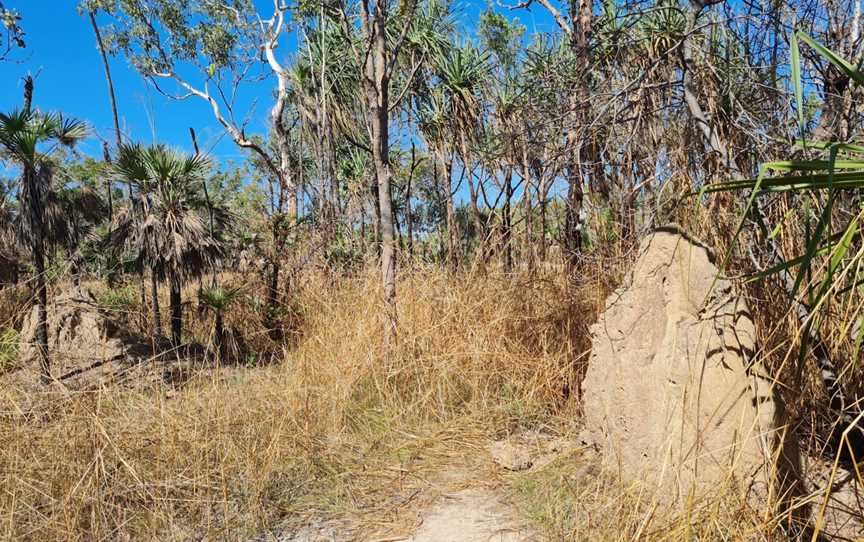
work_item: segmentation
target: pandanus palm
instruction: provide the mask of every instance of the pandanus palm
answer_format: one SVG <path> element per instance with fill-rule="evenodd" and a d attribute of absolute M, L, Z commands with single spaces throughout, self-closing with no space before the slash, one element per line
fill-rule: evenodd
<path fill-rule="evenodd" d="M 0 145 L 3 151 L 3 158 L 20 169 L 20 183 L 18 187 L 19 216 L 16 235 L 20 244 L 27 247 L 31 253 L 36 275 L 34 282 L 37 305 L 36 347 L 39 356 L 43 379 L 50 380 L 50 360 L 48 352 L 47 293 L 45 277 L 46 246 L 50 232 L 47 210 L 52 189 L 53 171 L 48 155 L 59 145 L 71 147 L 86 135 L 86 126 L 81 122 L 65 118 L 59 114 L 46 114 L 31 110 L 28 104 L 24 109 L 7 114 L 0 113 Z"/>
<path fill-rule="evenodd" d="M 168 282 L 170 293 L 172 343 L 177 346 L 181 343 L 182 325 L 182 305 L 181 288 L 184 283 L 199 276 L 214 265 L 223 252 L 218 232 L 223 230 L 227 222 L 227 214 L 214 208 L 214 234 L 210 232 L 208 213 L 201 190 L 204 180 L 212 167 L 211 161 L 203 155 L 187 156 L 161 145 L 146 147 L 135 145 L 122 148 L 117 172 L 138 187 L 139 196 L 132 206 L 120 212 L 111 234 L 112 243 L 129 251 L 142 268 L 149 268 L 155 277 Z"/>
<path fill-rule="evenodd" d="M 441 50 L 435 54 L 434 59 L 437 74 L 446 92 L 448 104 L 448 118 L 451 131 L 459 143 L 459 148 L 464 168 L 470 172 L 469 143 L 475 141 L 480 129 L 483 110 L 479 95 L 485 83 L 491 75 L 488 52 L 481 51 L 470 45 Z M 478 195 L 470 175 L 468 182 L 476 231 L 482 235 L 483 223 L 477 200 Z"/>

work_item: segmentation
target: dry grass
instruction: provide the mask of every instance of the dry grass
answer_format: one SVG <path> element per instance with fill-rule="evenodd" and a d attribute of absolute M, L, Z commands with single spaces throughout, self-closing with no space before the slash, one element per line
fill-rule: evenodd
<path fill-rule="evenodd" d="M 534 523 L 547 540 L 668 541 L 790 540 L 790 535 L 781 528 L 780 518 L 766 518 L 761 510 L 754 510 L 745 502 L 732 494 L 716 494 L 701 502 L 690 502 L 679 514 L 654 506 L 652 491 L 634 484 L 626 485 L 598 468 L 597 458 L 578 454 L 561 457 L 540 469 L 514 476 L 511 482 L 515 492 L 515 500 L 522 513 Z"/>
<path fill-rule="evenodd" d="M 529 276 L 469 273 L 455 277 L 425 266 L 403 271 L 398 287 L 400 328 L 399 343 L 389 350 L 384 347 L 377 271 L 371 269 L 341 280 L 314 270 L 296 278 L 291 301 L 279 317 L 290 332 L 280 363 L 229 367 L 201 372 L 181 387 L 150 390 L 109 389 L 89 392 L 49 391 L 34 397 L 9 388 L 0 392 L 0 538 L 20 540 L 244 540 L 254 536 L 272 536 L 305 522 L 337 518 L 353 520 L 358 539 L 409 532 L 419 507 L 429 503 L 431 481 L 448 472 L 470 472 L 464 483 L 492 484 L 507 490 L 520 510 L 547 540 L 767 540 L 783 538 L 777 525 L 743 503 L 721 498 L 691 505 L 683 515 L 663 517 L 635 487 L 624 487 L 596 469 L 597 459 L 574 453 L 527 473 L 504 475 L 490 467 L 484 446 L 491 440 L 525 428 L 568 433 L 578 418 L 578 386 L 589 346 L 588 331 L 627 259 L 615 258 L 619 267 L 611 267 L 608 259 L 574 285 L 566 285 L 558 272 L 541 270 Z M 276 349 L 267 336 L 253 290 L 240 303 L 227 314 L 227 324 L 243 332 L 253 349 Z M 200 339 L 206 335 L 209 324 L 188 310 L 188 335 Z M 135 310 L 132 294 L 113 299 L 124 309 Z M 244 276 L 225 279 L 242 284 Z"/>
<path fill-rule="evenodd" d="M 239 539 L 312 516 L 380 515 L 391 506 L 392 495 L 422 478 L 422 473 L 463 454 L 476 455 L 483 440 L 521 426 L 544 423 L 552 416 L 575 413 L 579 353 L 587 349 L 586 331 L 606 293 L 593 286 L 571 295 L 560 281 L 482 276 L 452 278 L 431 269 L 414 269 L 400 281 L 400 341 L 385 355 L 374 271 L 335 283 L 315 272 L 301 278 L 293 310 L 303 315 L 304 333 L 297 348 L 285 352 L 283 364 L 254 369 L 228 368 L 199 376 L 182 388 L 147 392 L 116 389 L 75 393 L 57 391 L 24 398 L 15 390 L 3 389 L 0 428 L 0 531 L 6 539 L 57 540 L 140 539 Z"/>

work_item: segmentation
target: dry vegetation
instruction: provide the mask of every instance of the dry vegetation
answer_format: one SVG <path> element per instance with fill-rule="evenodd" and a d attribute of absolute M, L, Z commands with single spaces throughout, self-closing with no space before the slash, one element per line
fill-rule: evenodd
<path fill-rule="evenodd" d="M 87 392 L 52 391 L 26 397 L 4 388 L 0 464 L 4 533 L 11 538 L 50 539 L 158 538 L 199 536 L 232 538 L 266 531 L 284 521 L 303 521 L 303 514 L 367 514 L 385 505 L 389 485 L 417 482 L 418 475 L 440 459 L 475 451 L 481 440 L 524 426 L 537 426 L 574 418 L 579 355 L 586 350 L 586 329 L 604 298 L 604 289 L 593 283 L 570 295 L 559 279 L 533 280 L 473 276 L 456 280 L 432 269 L 419 268 L 402 275 L 400 313 L 402 329 L 398 346 L 385 357 L 375 277 L 370 273 L 334 282 L 315 272 L 301 277 L 295 309 L 303 315 L 303 336 L 295 350 L 285 350 L 283 363 L 257 368 L 226 367 L 201 373 L 181 387 L 138 391 L 113 388 Z M 230 317 L 238 323 L 247 318 L 241 309 Z"/>
<path fill-rule="evenodd" d="M 589 327 L 632 263 L 634 248 L 654 226 L 676 223 L 711 247 L 748 299 L 759 334 L 758 360 L 772 373 L 807 453 L 824 453 L 832 425 L 858 415 L 864 374 L 861 364 L 864 154 L 861 146 L 861 66 L 864 50 L 861 4 L 854 1 L 736 2 L 700 1 L 536 2 L 549 30 L 522 24 L 532 14 L 491 3 L 466 12 L 460 3 L 392 1 L 275 3 L 168 0 L 82 0 L 104 62 L 115 130 L 43 111 L 33 76 L 22 76 L 22 97 L 1 105 L 0 142 L 0 221 L 0 538 L 11 540 L 284 540 L 295 527 L 332 521 L 361 540 L 396 540 L 417 526 L 418 512 L 451 485 L 490 486 L 503 493 L 542 538 L 553 540 L 789 540 L 785 517 L 721 494 L 666 515 L 645 488 L 624 486 L 582 445 L 526 472 L 506 473 L 491 463 L 486 445 L 499 438 L 530 431 L 580 442 L 580 385 L 590 349 Z M 142 377 L 93 389 L 62 386 L 64 353 L 48 355 L 48 306 L 77 281 L 92 289 L 103 312 L 178 367 L 168 383 L 153 362 Z M 211 126 L 190 115 L 193 155 L 125 132 L 140 103 L 116 103 L 111 76 L 122 58 L 162 92 L 206 109 Z M 0 2 L 6 48 L 0 63 L 25 44 L 20 15 Z M 38 347 L 41 383 L 21 381 L 19 347 Z M 199 152 L 197 128 L 205 151 L 223 137 L 237 145 L 238 164 Z M 105 153 L 88 157 L 65 148 L 97 134 Z M 779 272 L 745 282 L 761 272 L 788 269 L 803 280 L 792 289 Z M 39 328 L 26 338 L 21 321 L 36 305 Z M 233 102 L 248 92 L 263 99 L 256 113 Z M 823 360 L 836 365 L 836 380 L 819 377 Z M 223 348 L 235 353 L 217 364 L 212 353 Z M 387 72 L 370 77 L 371 56 Z M 791 158 L 763 175 L 768 160 Z M 835 143 L 788 145 L 802 138 Z"/>
<path fill-rule="evenodd" d="M 502 487 L 525 518 L 548 540 L 630 539 L 683 540 L 771 539 L 780 534 L 779 521 L 738 501 L 718 497 L 708 502 L 691 503 L 680 517 L 668 518 L 654 508 L 650 493 L 622 485 L 599 470 L 597 458 L 578 448 L 530 472 L 505 475 L 490 464 L 484 446 L 491 440 L 526 429 L 573 437 L 579 431 L 579 380 L 589 346 L 588 329 L 627 264 L 627 257 L 610 256 L 583 273 L 580 285 L 567 285 L 556 271 L 507 276 L 494 271 L 454 277 L 430 267 L 417 267 L 400 274 L 400 342 L 385 355 L 377 275 L 368 270 L 338 279 L 315 270 L 298 276 L 290 316 L 296 327 L 296 346 L 284 348 L 271 363 L 201 368 L 182 384 L 141 389 L 117 387 L 75 392 L 56 388 L 36 394 L 3 388 L 0 428 L 0 504 L 3 538 L 36 540 L 191 539 L 246 540 L 254 536 L 277 536 L 305 523 L 335 520 L 350 522 L 358 539 L 408 532 L 417 522 L 416 510 L 435 497 L 430 481 L 453 472 L 471 472 L 461 483 Z M 255 292 L 248 291 L 227 321 L 253 338 Z M 141 325 L 131 296 L 119 288 L 101 291 L 100 300 Z M 204 320 L 190 319 L 191 333 L 204 341 L 209 328 Z"/>

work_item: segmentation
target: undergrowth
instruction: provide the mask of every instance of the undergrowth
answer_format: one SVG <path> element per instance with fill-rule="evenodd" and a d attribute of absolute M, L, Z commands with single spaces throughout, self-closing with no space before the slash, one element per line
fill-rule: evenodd
<path fill-rule="evenodd" d="M 35 395 L 4 388 L 0 393 L 4 414 L 0 423 L 0 510 L 5 538 L 38 540 L 145 539 L 240 539 L 302 521 L 310 514 L 327 517 L 367 514 L 383 505 L 389 488 L 408 484 L 405 472 L 420 473 L 457 449 L 477 447 L 481 441 L 558 416 L 575 417 L 579 352 L 587 350 L 587 329 L 606 293 L 589 283 L 575 291 L 554 277 L 539 281 L 493 275 L 455 278 L 431 269 L 419 268 L 402 274 L 399 311 L 400 331 L 397 345 L 386 351 L 377 314 L 381 314 L 375 271 L 335 282 L 315 272 L 300 278 L 291 303 L 303 314 L 303 335 L 295 349 L 285 349 L 283 363 L 259 368 L 230 368 L 203 373 L 179 389 L 166 388 L 150 392 L 111 388 L 88 392 L 47 392 Z"/>
<path fill-rule="evenodd" d="M 247 288 L 226 314 L 226 325 L 243 332 L 253 354 L 278 363 L 210 368 L 180 386 L 154 389 L 105 388 L 84 392 L 57 391 L 25 392 L 5 386 L 0 389 L 0 537 L 12 540 L 241 540 L 283 533 L 309 521 L 346 518 L 377 533 L 376 523 L 398 521 L 394 499 L 407 501 L 437 473 L 487 456 L 487 442 L 528 428 L 570 432 L 579 416 L 579 388 L 590 345 L 589 329 L 620 276 L 609 264 L 569 285 L 560 274 L 506 275 L 495 272 L 456 275 L 420 266 L 400 273 L 397 342 L 385 348 L 377 270 L 371 269 L 338 279 L 315 270 L 297 276 L 280 325 L 288 329 L 279 350 L 254 302 L 257 291 Z M 683 516 L 664 518 L 634 487 L 624 487 L 598 470 L 597 462 L 577 451 L 531 471 L 492 479 L 509 486 L 520 512 L 548 540 L 686 540 L 781 539 L 777 526 L 740 503 L 717 499 L 689 507 Z M 189 308 L 187 322 L 189 336 L 203 338 L 211 323 Z M 100 296 L 101 304 L 135 306 L 125 292 Z M 240 275 L 224 277 L 225 288 L 245 283 Z"/>

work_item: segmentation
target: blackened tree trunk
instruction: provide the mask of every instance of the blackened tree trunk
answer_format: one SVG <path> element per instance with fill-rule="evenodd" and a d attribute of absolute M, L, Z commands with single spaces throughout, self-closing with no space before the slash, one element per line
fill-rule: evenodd
<path fill-rule="evenodd" d="M 219 362 L 225 360 L 226 354 L 226 348 L 224 334 L 224 323 L 221 308 L 215 311 L 214 334 L 214 341 Z"/>
<path fill-rule="evenodd" d="M 158 298 L 158 281 L 155 271 L 151 271 L 151 305 L 153 322 L 152 323 L 152 333 L 154 341 L 159 339 L 161 335 L 161 322 Z"/>
<path fill-rule="evenodd" d="M 43 198 L 36 172 L 31 165 L 25 165 L 23 173 L 25 178 L 29 211 L 31 242 L 36 275 L 34 281 L 37 304 L 37 324 L 35 336 L 36 347 L 38 351 L 42 381 L 47 382 L 51 380 L 50 359 L 48 348 L 47 289 L 45 270 L 45 258 L 43 212 Z"/>
<path fill-rule="evenodd" d="M 505 272 L 510 273 L 513 267 L 512 248 L 511 238 L 512 234 L 511 200 L 513 196 L 512 175 L 512 168 L 506 173 L 504 188 L 505 192 L 502 213 L 502 234 L 501 241 L 504 258 L 504 266 Z"/>
<path fill-rule="evenodd" d="M 574 270 L 577 263 L 582 246 L 582 218 L 584 193 L 582 187 L 581 180 L 581 176 L 578 171 L 570 173 L 566 211 L 565 242 L 567 253 L 567 263 L 570 271 Z"/>
<path fill-rule="evenodd" d="M 36 274 L 34 282 L 34 292 L 37 302 L 37 325 L 35 335 L 35 339 L 40 365 L 42 381 L 47 383 L 51 380 L 50 365 L 50 358 L 48 348 L 47 290 L 45 271 L 45 261 L 44 196 L 42 188 L 47 188 L 47 179 L 38 177 L 50 175 L 50 170 L 44 165 L 38 172 L 34 163 L 24 163 L 23 168 L 23 187 L 22 201 L 26 203 L 27 217 L 30 232 L 30 244 L 33 255 L 34 265 Z M 24 83 L 24 112 L 29 114 L 32 106 L 33 88 L 33 80 L 31 76 L 26 76 Z"/>
<path fill-rule="evenodd" d="M 175 348 L 181 346 L 182 336 L 182 307 L 181 288 L 180 281 L 175 278 L 169 279 L 170 289 L 171 328 L 172 344 Z"/>
<path fill-rule="evenodd" d="M 414 252 L 413 235 L 413 220 L 411 204 L 411 188 L 414 172 L 418 164 L 416 157 L 416 150 L 415 145 L 412 141 L 411 156 L 411 167 L 406 184 L 404 203 L 405 222 L 407 238 L 407 249 L 409 257 L 413 257 Z"/>

